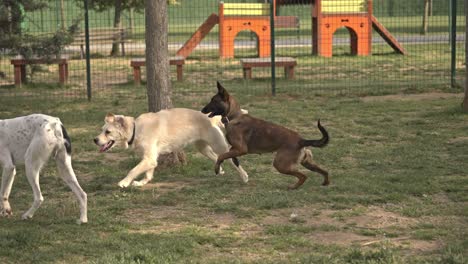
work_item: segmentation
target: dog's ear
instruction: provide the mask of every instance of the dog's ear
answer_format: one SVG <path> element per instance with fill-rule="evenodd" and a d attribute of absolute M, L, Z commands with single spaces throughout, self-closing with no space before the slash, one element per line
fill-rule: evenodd
<path fill-rule="evenodd" d="M 126 125 L 126 124 L 124 116 L 117 115 L 116 117 L 115 115 L 115 122 L 116 122 L 122 126 L 124 128 L 128 127 Z"/>
<path fill-rule="evenodd" d="M 110 113 L 109 112 L 106 116 L 104 121 L 106 122 L 104 123 L 112 123 L 115 121 L 115 117 L 114 114 Z"/>
<path fill-rule="evenodd" d="M 217 82 L 218 94 L 222 97 L 223 101 L 226 101 L 227 102 L 229 98 L 229 94 L 225 88 L 219 83 L 219 81 Z"/>

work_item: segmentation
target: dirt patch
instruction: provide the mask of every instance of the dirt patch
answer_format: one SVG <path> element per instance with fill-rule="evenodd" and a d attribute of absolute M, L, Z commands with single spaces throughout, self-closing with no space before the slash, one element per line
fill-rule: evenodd
<path fill-rule="evenodd" d="M 359 98 L 364 102 L 376 102 L 392 100 L 404 101 L 427 100 L 441 99 L 454 98 L 459 98 L 461 99 L 463 95 L 461 94 L 450 93 L 446 93 L 432 92 L 432 93 L 410 94 L 398 94 L 394 95 L 376 96 L 370 96 Z"/>
<path fill-rule="evenodd" d="M 370 206 L 365 214 L 357 216 L 352 216 L 345 219 L 346 224 L 352 223 L 356 225 L 356 227 L 366 228 L 373 229 L 383 229 L 396 226 L 400 228 L 407 228 L 418 223 L 418 220 L 411 218 L 405 217 L 395 213 L 386 211 L 381 208 L 374 206 Z"/>
<path fill-rule="evenodd" d="M 331 244 L 345 246 L 355 244 L 362 244 L 369 241 L 370 239 L 369 237 L 358 235 L 353 233 L 343 232 L 318 232 L 320 233 L 315 233 L 310 236 L 310 240 L 311 238 L 315 243 L 322 244 L 327 244 L 327 245 Z"/>
<path fill-rule="evenodd" d="M 468 143 L 468 137 L 457 137 L 452 139 L 451 139 L 447 142 L 450 144 L 464 143 Z"/>
<path fill-rule="evenodd" d="M 114 162 L 120 162 L 128 159 L 129 155 L 125 153 L 115 152 L 99 153 L 96 149 L 96 152 L 83 152 L 73 157 L 78 161 L 82 162 L 86 162 L 100 160 L 107 162 L 109 161 Z"/>
<path fill-rule="evenodd" d="M 293 208 L 274 210 L 271 214 L 267 216 L 262 219 L 262 224 L 267 225 L 275 225 L 288 224 L 292 222 L 298 222 L 306 226 L 324 226 L 322 225 L 333 226 L 339 228 L 343 226 L 343 222 L 341 222 L 336 218 L 331 215 L 336 211 L 330 210 L 320 210 L 316 208 L 310 207 L 304 207 L 302 208 Z"/>

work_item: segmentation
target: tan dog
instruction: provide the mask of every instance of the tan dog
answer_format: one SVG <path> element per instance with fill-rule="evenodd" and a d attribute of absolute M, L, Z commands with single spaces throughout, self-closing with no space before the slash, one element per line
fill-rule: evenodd
<path fill-rule="evenodd" d="M 128 116 L 108 114 L 105 118 L 105 124 L 102 129 L 102 133 L 93 140 L 100 148 L 101 153 L 107 151 L 117 145 L 122 145 L 125 149 L 130 145 L 134 146 L 135 150 L 141 155 L 142 159 L 140 163 L 128 173 L 126 177 L 117 184 L 123 188 L 128 187 L 131 183 L 135 186 L 141 186 L 149 182 L 153 177 L 159 155 L 169 153 L 180 150 L 190 144 L 194 144 L 200 153 L 201 153 L 215 162 L 220 154 L 227 152 L 229 148 L 221 128 L 223 126 L 219 119 L 211 119 L 198 111 L 181 108 L 174 108 L 172 109 L 162 110 L 156 113 L 146 113 L 141 115 L 136 119 Z M 248 182 L 248 175 L 242 168 L 236 158 L 232 160 L 233 165 L 239 173 L 240 177 L 244 182 Z M 145 177 L 139 181 L 134 181 L 139 175 L 145 173 Z M 218 173 L 223 174 L 222 169 Z"/>
<path fill-rule="evenodd" d="M 328 172 L 322 169 L 317 165 L 313 163 L 311 151 L 304 148 L 309 146 L 318 147 L 323 147 L 327 145 L 329 138 L 327 131 L 318 123 L 318 127 L 322 134 L 322 138 L 318 140 L 308 140 L 304 139 L 296 132 L 285 127 L 253 117 L 247 114 L 242 114 L 240 107 L 236 100 L 226 91 L 218 81 L 217 86 L 219 91 L 201 111 L 207 115 L 209 112 L 209 117 L 222 116 L 225 123 L 227 141 L 232 146 L 230 151 L 219 156 L 215 167 L 215 173 L 219 170 L 221 163 L 226 159 L 232 159 L 247 154 L 258 154 L 272 152 L 276 152 L 276 156 L 272 165 L 281 173 L 291 175 L 298 178 L 298 182 L 288 188 L 292 189 L 296 189 L 302 185 L 308 177 L 298 170 L 297 165 L 299 164 L 312 171 L 322 174 L 324 178 L 322 185 L 329 185 Z"/>

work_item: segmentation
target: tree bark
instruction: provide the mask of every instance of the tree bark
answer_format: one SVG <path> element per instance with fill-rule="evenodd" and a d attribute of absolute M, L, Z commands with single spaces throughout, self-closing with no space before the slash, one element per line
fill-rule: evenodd
<path fill-rule="evenodd" d="M 64 0 L 61 0 L 60 3 L 60 14 L 61 24 L 61 28 L 62 30 L 66 30 L 67 25 L 66 25 L 65 8 L 64 4 Z"/>
<path fill-rule="evenodd" d="M 424 9 L 423 20 L 422 25 L 421 34 L 426 34 L 428 31 L 428 26 L 429 8 L 429 4 L 430 0 L 424 0 Z"/>
<path fill-rule="evenodd" d="M 468 62 L 468 41 L 465 40 L 465 77 L 464 94 L 464 98 L 462 104 L 462 108 L 464 112 L 468 112 L 468 70 L 467 66 Z M 465 0 L 465 16 L 468 15 L 468 0 Z M 468 19 L 466 19 L 465 24 L 466 24 L 465 29 L 465 36 L 468 36 Z"/>
<path fill-rule="evenodd" d="M 433 0 L 429 0 L 429 5 L 428 10 L 429 8 L 428 12 L 428 16 L 433 16 Z"/>
<path fill-rule="evenodd" d="M 115 5 L 114 22 L 113 24 L 114 28 L 120 28 L 121 24 L 122 5 L 122 0 L 115 0 Z M 110 55 L 113 56 L 114 56 L 118 55 L 119 51 L 119 43 L 113 43 Z"/>
<path fill-rule="evenodd" d="M 168 28 L 167 5 L 167 0 L 145 0 L 145 20 L 146 30 L 145 34 L 146 42 L 146 57 L 147 79 L 147 86 L 148 108 L 150 112 L 156 112 L 165 109 L 172 108 L 172 103 L 171 99 L 172 91 L 171 87 L 168 48 Z M 182 151 L 178 153 L 172 153 L 165 155 L 161 155 L 158 160 L 158 168 L 172 166 L 181 163 L 185 163 L 185 155 Z"/>

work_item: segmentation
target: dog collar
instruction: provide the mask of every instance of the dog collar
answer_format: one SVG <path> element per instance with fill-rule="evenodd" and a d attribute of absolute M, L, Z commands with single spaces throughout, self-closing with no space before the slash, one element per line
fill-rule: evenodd
<path fill-rule="evenodd" d="M 129 142 L 128 140 L 128 145 L 132 145 L 135 138 L 135 131 L 136 127 L 135 123 L 134 123 L 132 136 L 130 140 Z"/>

